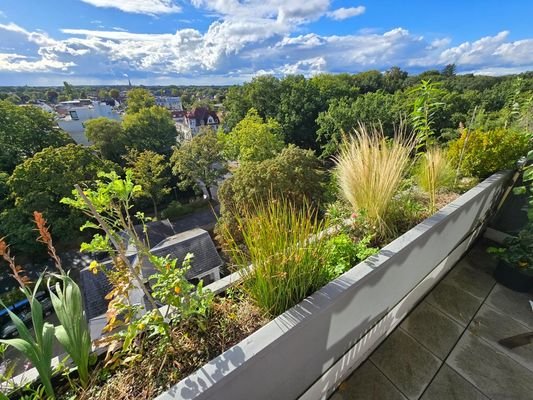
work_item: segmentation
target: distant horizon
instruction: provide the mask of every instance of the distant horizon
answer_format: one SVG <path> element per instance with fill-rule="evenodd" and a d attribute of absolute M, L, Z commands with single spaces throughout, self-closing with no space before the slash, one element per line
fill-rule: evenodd
<path fill-rule="evenodd" d="M 253 78 L 240 83 L 230 84 L 177 84 L 173 83 L 165 84 L 134 84 L 132 81 L 131 88 L 137 88 L 141 87 L 152 88 L 166 88 L 170 86 L 183 87 L 200 87 L 198 88 L 207 87 L 229 87 L 243 84 L 251 81 Z M 74 84 L 67 80 L 66 81 L 74 87 L 90 87 L 95 88 L 99 87 L 118 88 L 126 88 L 130 87 L 127 83 L 123 84 Z M 500 77 L 512 76 L 524 74 L 533 73 L 533 69 L 516 73 L 502 74 L 498 75 L 480 74 L 475 74 L 468 72 L 460 73 L 456 73 L 456 75 L 465 75 L 484 76 L 497 78 Z M 0 85 L 0 88 L 20 87 L 37 88 L 64 88 L 63 80 L 60 84 L 50 85 L 32 85 L 28 84 L 20 85 Z M 372 69 L 358 72 L 342 72 L 338 73 L 324 72 L 324 74 L 332 74 L 334 75 L 347 73 L 348 74 L 357 74 L 371 71 Z M 417 76 L 425 72 L 432 71 L 435 69 L 429 69 L 418 73 L 409 73 L 409 76 Z M 276 76 L 276 78 L 282 79 L 284 76 Z M 307 78 L 311 78 L 313 76 L 307 76 Z M 383 73 L 386 71 L 378 71 Z"/>
<path fill-rule="evenodd" d="M 129 78 L 135 85 L 224 86 L 244 83 L 259 75 L 303 74 L 308 77 L 318 73 L 351 73 L 373 69 L 383 71 L 394 65 L 414 74 L 430 69 L 441 69 L 448 64 L 456 64 L 458 74 L 470 73 L 493 76 L 509 75 L 533 70 L 533 27 L 530 20 L 533 13 L 533 2 L 524 0 L 502 3 L 498 1 L 470 2 L 450 0 L 446 3 L 418 0 L 373 2 L 345 0 L 250 0 L 243 2 L 236 0 L 44 0 L 31 3 L 31 13 L 26 1 L 4 0 L 0 6 L 0 86 L 59 87 L 64 80 L 76 86 L 119 86 Z"/>

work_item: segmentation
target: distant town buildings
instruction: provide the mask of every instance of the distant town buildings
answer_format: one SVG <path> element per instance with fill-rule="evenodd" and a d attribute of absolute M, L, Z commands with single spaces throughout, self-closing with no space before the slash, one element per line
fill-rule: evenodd
<path fill-rule="evenodd" d="M 177 130 L 181 133 L 182 140 L 189 140 L 197 134 L 199 133 L 202 127 L 217 130 L 220 124 L 220 120 L 216 112 L 204 107 L 196 107 L 189 111 L 173 112 L 172 117 L 175 121 Z"/>
<path fill-rule="evenodd" d="M 113 107 L 106 102 L 95 101 L 88 99 L 81 99 L 61 102 L 56 106 L 56 111 L 58 115 L 58 123 L 59 127 L 67 132 L 73 139 L 76 143 L 86 145 L 90 144 L 85 134 L 85 127 L 84 123 L 88 120 L 103 117 L 115 120 L 120 120 L 121 116 Z"/>
<path fill-rule="evenodd" d="M 156 96 L 155 99 L 155 105 L 160 106 L 172 111 L 183 111 L 182 103 L 180 97 L 160 96 Z"/>

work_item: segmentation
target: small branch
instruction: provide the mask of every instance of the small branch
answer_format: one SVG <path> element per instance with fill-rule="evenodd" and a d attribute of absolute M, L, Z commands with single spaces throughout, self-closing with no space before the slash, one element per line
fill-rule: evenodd
<path fill-rule="evenodd" d="M 91 212 L 91 215 L 95 218 L 109 238 L 111 242 L 116 249 L 120 258 L 124 262 L 137 282 L 153 308 L 163 317 L 155 301 L 149 292 L 141 276 L 139 276 L 123 252 L 120 243 L 116 239 L 108 225 L 97 211 L 92 203 L 82 190 L 80 186 L 76 184 L 75 188 Z"/>

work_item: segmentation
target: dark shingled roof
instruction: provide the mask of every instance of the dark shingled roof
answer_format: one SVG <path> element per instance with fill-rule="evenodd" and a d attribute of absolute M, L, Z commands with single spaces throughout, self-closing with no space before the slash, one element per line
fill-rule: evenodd
<path fill-rule="evenodd" d="M 187 279 L 193 279 L 203 275 L 216 268 L 222 266 L 223 263 L 208 232 L 202 229 L 197 228 L 188 231 L 166 237 L 150 250 L 157 256 L 169 256 L 178 260 L 176 265 L 180 266 L 188 253 L 192 253 L 194 256 L 191 262 L 191 267 L 187 274 Z M 111 286 L 107 279 L 106 275 L 100 272 L 95 275 L 86 268 L 80 272 L 80 280 L 87 319 L 91 319 L 105 313 L 107 310 L 108 301 L 104 299 L 107 294 L 111 290 Z M 149 262 L 145 261 L 143 267 L 143 277 L 148 278 L 156 272 L 154 268 Z M 109 260 L 101 263 L 111 267 L 111 261 Z M 130 261 L 134 261 L 134 257 L 129 257 Z"/>

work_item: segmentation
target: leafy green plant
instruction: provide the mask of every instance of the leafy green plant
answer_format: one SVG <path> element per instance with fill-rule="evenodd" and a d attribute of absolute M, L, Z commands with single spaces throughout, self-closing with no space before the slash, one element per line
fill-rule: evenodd
<path fill-rule="evenodd" d="M 438 82 L 432 82 L 429 80 L 422 80 L 420 84 L 413 88 L 410 93 L 415 96 L 413 107 L 410 117 L 411 123 L 417 136 L 417 150 L 424 146 L 427 148 L 434 143 L 434 132 L 433 128 L 435 116 L 438 110 L 444 106 L 444 102 L 438 101 L 442 96 L 444 92 L 440 88 Z"/>
<path fill-rule="evenodd" d="M 55 330 L 54 326 L 47 322 L 44 322 L 42 306 L 36 297 L 42 278 L 40 278 L 36 283 L 32 293 L 26 286 L 21 288 L 29 302 L 31 310 L 31 314 L 35 338 L 31 334 L 29 330 L 21 319 L 15 314 L 7 308 L 6 309 L 10 317 L 18 332 L 18 338 L 10 339 L 1 339 L 0 342 L 13 347 L 22 353 L 32 364 L 37 370 L 42 383 L 48 396 L 54 398 L 54 390 L 51 381 L 52 373 L 51 362 L 53 354 L 53 339 Z"/>
<path fill-rule="evenodd" d="M 328 255 L 327 263 L 325 265 L 326 270 L 328 271 L 332 279 L 334 279 L 354 266 L 356 262 L 362 261 L 379 251 L 379 249 L 374 247 L 369 246 L 373 237 L 368 235 L 355 242 L 351 239 L 349 235 L 344 232 L 329 239 L 326 244 L 326 252 Z"/>
<path fill-rule="evenodd" d="M 316 211 L 306 204 L 302 207 L 297 207 L 289 201 L 282 199 L 259 204 L 237 220 L 244 239 L 244 247 L 239 244 L 231 231 L 225 230 L 223 234 L 229 247 L 228 251 L 233 262 L 243 276 L 243 289 L 265 313 L 274 316 L 282 313 L 328 282 L 328 273 L 324 266 L 327 261 L 326 243 L 327 239 L 325 235 L 317 235 L 325 228 L 325 223 L 319 220 Z M 251 263 L 254 268 L 248 268 Z"/>
<path fill-rule="evenodd" d="M 84 313 L 81 292 L 77 284 L 66 274 L 53 276 L 59 281 L 55 285 L 55 291 L 50 289 L 50 280 L 48 285 L 53 307 L 61 325 L 56 327 L 55 332 L 55 336 L 59 342 L 67 352 L 76 366 L 82 386 L 86 387 L 89 382 L 89 362 L 91 351 L 91 340 L 88 325 Z"/>
<path fill-rule="evenodd" d="M 100 173 L 101 180 L 95 182 L 95 189 L 82 189 L 78 186 L 73 193 L 75 198 L 61 200 L 65 203 L 82 210 L 97 223 L 87 222 L 84 228 L 98 229 L 91 242 L 82 244 L 82 251 L 109 253 L 113 262 L 113 268 L 105 268 L 96 261 L 92 262 L 89 269 L 96 273 L 105 273 L 112 285 L 112 289 L 106 298 L 110 300 L 107 313 L 108 323 L 103 331 L 110 332 L 118 327 L 119 333 L 110 337 L 115 346 L 122 340 L 122 352 L 130 352 L 130 345 L 136 337 L 146 337 L 143 332 L 149 332 L 148 338 L 157 336 L 162 343 L 172 344 L 171 328 L 167 316 L 179 321 L 198 315 L 205 314 L 210 298 L 210 293 L 204 291 L 201 285 L 197 290 L 186 281 L 185 273 L 188 267 L 187 261 L 183 270 L 176 265 L 176 261 L 166 257 L 157 257 L 151 253 L 146 232 L 146 222 L 150 220 L 141 213 L 131 214 L 132 198 L 143 189 L 134 183 L 131 170 L 127 170 L 124 179 L 114 173 Z M 129 295 L 131 291 L 141 289 L 149 302 L 149 307 L 131 304 Z M 153 265 L 158 272 L 150 277 L 142 276 L 142 266 L 145 262 Z M 135 262 L 130 262 L 125 252 L 130 243 L 135 247 L 137 256 Z M 156 299 L 170 306 L 167 315 L 162 314 Z M 135 228 L 134 221 L 141 224 L 143 234 L 139 234 Z M 115 361 L 123 354 L 116 354 Z M 139 357 L 138 353 L 128 357 Z M 153 290 L 148 289 L 151 282 Z"/>
<path fill-rule="evenodd" d="M 351 205 L 354 211 L 359 214 L 363 214 L 372 227 L 373 231 L 381 238 L 392 235 L 395 229 L 391 224 L 391 207 L 394 198 L 411 163 L 410 154 L 414 148 L 415 142 L 412 138 L 408 138 L 401 130 L 395 134 L 394 140 L 389 141 L 385 139 L 383 131 L 379 129 L 368 131 L 364 125 L 360 125 L 351 138 L 346 138 L 336 162 L 339 186 L 344 197 Z"/>
<path fill-rule="evenodd" d="M 525 194 L 528 196 L 526 209 L 528 218 L 529 221 L 533 223 L 533 163 L 533 150 L 528 152 L 526 159 L 526 164 L 523 168 L 522 173 L 522 179 L 523 185 L 518 187 L 514 187 L 514 193 L 519 195 L 521 194 Z"/>
<path fill-rule="evenodd" d="M 436 199 L 438 192 L 451 186 L 453 182 L 454 172 L 447 158 L 445 151 L 438 147 L 431 147 L 419 157 L 418 163 L 415 170 L 415 176 L 417 183 L 421 189 L 429 195 L 430 205 L 430 212 L 434 212 L 436 208 Z"/>
<path fill-rule="evenodd" d="M 486 131 L 482 130 L 470 130 L 464 129 L 459 139 L 450 143 L 449 154 L 450 162 L 458 167 L 460 174 L 464 176 L 471 176 L 484 178 L 495 172 L 500 170 L 514 168 L 518 159 L 526 154 L 531 148 L 532 144 L 530 138 L 525 134 L 514 130 L 498 129 L 490 130 Z"/>
<path fill-rule="evenodd" d="M 210 307 L 214 295 L 208 291 L 204 291 L 202 280 L 195 286 L 187 280 L 186 275 L 190 268 L 194 255 L 188 252 L 181 266 L 177 266 L 177 260 L 166 257 L 149 256 L 149 260 L 158 272 L 150 277 L 154 298 L 165 304 L 173 307 L 171 314 L 172 318 L 178 321 L 183 320 L 190 320 L 195 317 L 199 322 L 205 318 Z"/>
<path fill-rule="evenodd" d="M 516 237 L 507 238 L 504 242 L 504 247 L 490 247 L 487 251 L 512 266 L 522 269 L 533 269 L 533 223 L 530 222 L 525 228 L 520 231 Z"/>

